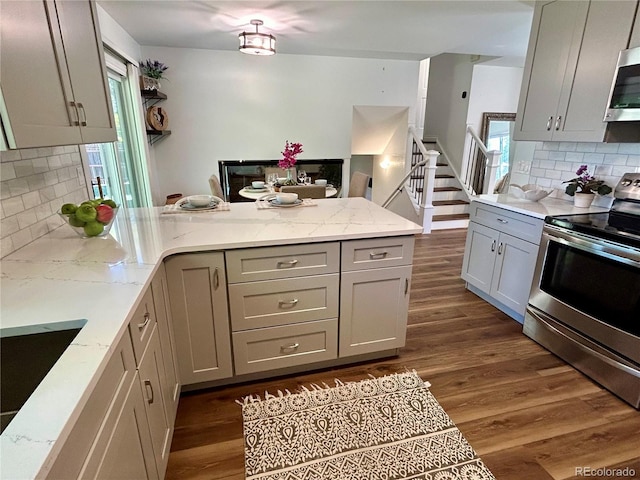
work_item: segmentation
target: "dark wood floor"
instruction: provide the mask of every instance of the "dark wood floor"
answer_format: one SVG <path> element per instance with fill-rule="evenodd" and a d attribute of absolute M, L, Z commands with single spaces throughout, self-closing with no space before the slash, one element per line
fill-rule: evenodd
<path fill-rule="evenodd" d="M 593 475 L 588 478 L 640 478 L 640 413 L 600 387 L 523 335 L 519 324 L 466 290 L 460 276 L 466 230 L 438 231 L 418 238 L 415 249 L 407 344 L 396 358 L 279 379 L 210 390 L 183 396 L 180 403 L 167 474 L 167 479 L 244 479 L 241 407 L 234 401 L 244 396 L 282 389 L 296 390 L 300 385 L 325 382 L 332 385 L 334 377 L 347 381 L 414 368 L 422 378 L 432 383 L 431 391 L 498 479 L 531 480 L 580 478 L 576 468 L 631 468 L 633 476 Z"/>

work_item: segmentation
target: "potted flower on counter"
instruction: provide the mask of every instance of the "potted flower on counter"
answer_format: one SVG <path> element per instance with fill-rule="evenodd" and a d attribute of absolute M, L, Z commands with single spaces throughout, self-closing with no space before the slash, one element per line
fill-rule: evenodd
<path fill-rule="evenodd" d="M 566 195 L 574 197 L 574 205 L 577 207 L 589 207 L 595 197 L 595 193 L 602 195 L 608 195 L 612 190 L 603 180 L 598 180 L 592 175 L 588 171 L 587 165 L 581 165 L 576 172 L 577 177 L 568 181 L 562 182 L 568 184 L 565 190 Z"/>
<path fill-rule="evenodd" d="M 278 163 L 279 168 L 287 171 L 287 177 L 285 181 L 282 185 L 296 185 L 296 175 L 291 171 L 294 167 L 296 163 L 296 156 L 303 152 L 302 145 L 301 143 L 291 143 L 286 140 L 284 151 L 282 152 L 283 158 Z"/>

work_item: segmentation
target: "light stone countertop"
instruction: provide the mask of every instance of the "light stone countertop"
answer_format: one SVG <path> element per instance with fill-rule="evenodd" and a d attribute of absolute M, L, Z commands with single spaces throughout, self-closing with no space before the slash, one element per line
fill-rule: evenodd
<path fill-rule="evenodd" d="M 129 319 L 162 259 L 175 253 L 406 235 L 421 233 L 422 227 L 361 198 L 317 200 L 315 206 L 258 210 L 254 203 L 232 203 L 230 211 L 169 214 L 162 214 L 162 207 L 147 209 L 120 209 L 109 237 L 81 239 L 66 224 L 1 260 L 0 326 L 4 329 L 17 328 L 29 331 L 56 328 L 55 323 L 85 319 L 86 324 L 72 343 L 0 437 L 0 477 L 4 480 L 44 478 L 105 366 L 111 351 L 126 332 Z"/>
<path fill-rule="evenodd" d="M 577 214 L 607 212 L 610 211 L 608 207 L 597 206 L 593 205 L 588 208 L 582 208 L 574 207 L 573 203 L 560 198 L 555 198 L 550 196 L 536 202 L 520 199 L 508 194 L 485 194 L 473 198 L 474 201 L 502 208 L 537 218 L 543 219 L 547 216 L 551 216 Z"/>

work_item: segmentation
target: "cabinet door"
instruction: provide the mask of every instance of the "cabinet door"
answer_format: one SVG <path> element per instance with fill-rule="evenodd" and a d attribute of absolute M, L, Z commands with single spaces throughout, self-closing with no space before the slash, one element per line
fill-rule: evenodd
<path fill-rule="evenodd" d="M 395 267 L 347 272 L 342 273 L 340 309 L 339 358 L 402 347 L 405 343 L 411 274 L 412 266 Z"/>
<path fill-rule="evenodd" d="M 491 296 L 523 316 L 528 302 L 539 246 L 506 234 L 500 234 L 498 241 L 496 261 L 492 273 Z"/>
<path fill-rule="evenodd" d="M 179 370 L 181 384 L 186 385 L 231 377 L 233 373 L 232 364 L 224 255 L 219 252 L 177 255 L 170 258 L 165 262 Z"/>
<path fill-rule="evenodd" d="M 553 141 L 569 141 L 602 142 L 607 124 L 603 121 L 611 86 L 615 72 L 619 52 L 626 48 L 633 21 L 637 3 L 633 1 L 591 1 L 589 9 L 577 63 L 573 72 L 567 71 L 567 79 L 561 96 L 558 110 L 560 130 L 553 132 Z"/>
<path fill-rule="evenodd" d="M 628 48 L 640 47 L 640 10 L 637 9 L 635 19 L 630 38 Z"/>
<path fill-rule="evenodd" d="M 495 230 L 474 222 L 470 222 L 468 228 L 462 270 L 462 278 L 476 287 L 486 293 L 490 293 L 493 272 L 498 242 L 498 232 Z"/>
<path fill-rule="evenodd" d="M 89 1 L 57 0 L 56 5 L 59 25 L 64 45 L 64 51 L 75 101 L 78 106 L 82 143 L 95 143 L 116 141 L 115 124 L 109 90 L 101 38 L 95 4 Z"/>
<path fill-rule="evenodd" d="M 138 368 L 140 381 L 143 391 L 143 395 L 156 464 L 160 478 L 164 478 L 169 455 L 172 436 L 172 425 L 167 416 L 163 390 L 165 384 L 164 373 L 164 368 L 157 326 L 154 329 L 141 362 Z"/>
<path fill-rule="evenodd" d="M 111 479 L 115 480 L 128 479 L 159 479 L 154 459 L 152 446 L 138 374 L 136 373 L 125 401 L 121 408 L 114 415 L 114 429 L 105 432 L 97 439 L 93 450 L 79 478 L 86 479 Z"/>
<path fill-rule="evenodd" d="M 178 371 L 175 347 L 175 343 L 169 303 L 167 282 L 164 264 L 162 264 L 152 281 L 152 289 L 154 309 L 156 314 L 157 326 L 159 335 L 164 367 L 164 371 L 166 382 L 164 388 L 165 403 L 167 407 L 167 414 L 171 421 L 175 420 L 180 393 L 180 383 L 178 377 Z"/>
<path fill-rule="evenodd" d="M 536 5 L 526 60 L 514 135 L 514 140 L 550 140 L 554 132 L 559 101 L 563 87 L 567 81 L 566 72 L 573 73 L 577 61 L 581 38 L 590 2 L 559 1 Z"/>
<path fill-rule="evenodd" d="M 68 104 L 73 100 L 70 83 L 63 52 L 55 49 L 63 44 L 56 21 L 55 8 L 52 3 L 29 1 L 2 2 L 2 14 L 0 18 L 0 56 L 2 63 L 0 74 L 1 95 L 0 102 L 0 113 L 9 148 L 23 148 L 82 143 L 79 128 L 73 124 L 77 120 L 75 110 Z M 51 25 L 48 18 L 49 13 L 53 15 Z"/>

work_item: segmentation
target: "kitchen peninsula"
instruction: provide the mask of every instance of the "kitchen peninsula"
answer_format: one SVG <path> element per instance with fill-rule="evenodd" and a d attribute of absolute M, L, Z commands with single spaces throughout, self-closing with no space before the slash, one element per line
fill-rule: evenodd
<path fill-rule="evenodd" d="M 131 393 L 144 392 L 150 424 L 154 390 L 144 382 L 146 358 L 161 327 L 154 281 L 167 260 L 212 254 L 223 255 L 222 269 L 211 282 L 224 287 L 229 284 L 229 305 L 225 336 L 228 352 L 233 341 L 232 375 L 276 369 L 291 365 L 270 357 L 256 362 L 249 347 L 262 330 L 268 343 L 281 330 L 304 333 L 310 324 L 321 326 L 322 340 L 334 343 L 324 356 L 297 368 L 310 368 L 329 357 L 347 362 L 369 352 L 393 350 L 404 343 L 405 323 L 392 341 L 350 341 L 349 335 L 365 326 L 373 307 L 362 303 L 363 295 L 369 297 L 367 282 L 383 282 L 374 288 L 388 292 L 390 284 L 398 286 L 393 294 L 408 299 L 414 235 L 423 231 L 421 227 L 361 198 L 319 200 L 309 207 L 257 209 L 254 203 L 231 204 L 229 211 L 187 214 L 162 214 L 162 208 L 121 210 L 108 238 L 81 239 L 65 225 L 2 259 L 1 323 L 3 331 L 23 332 L 51 330 L 68 321 L 86 321 L 83 328 L 0 437 L 2 478 L 46 478 L 52 470 L 59 471 L 66 444 L 74 439 L 76 425 L 87 420 L 86 408 L 123 347 L 134 362 L 133 380 L 139 375 L 141 387 L 131 380 Z M 305 285 L 308 280 L 312 298 L 325 298 L 332 305 L 300 311 L 301 320 L 291 315 L 251 315 L 251 294 L 273 295 L 273 285 Z M 105 461 L 101 455 L 104 425 L 97 425 L 94 444 L 86 446 L 87 463 L 77 466 L 85 471 L 99 471 Z M 287 267 L 287 275 L 243 268 L 273 257 Z M 152 438 L 157 467 L 145 473 L 149 478 L 163 478 L 164 444 Z M 150 310 L 149 303 L 155 304 L 159 324 L 144 338 Z M 181 370 L 202 371 L 180 359 L 180 335 L 176 335 L 177 363 Z M 281 302 L 284 308 L 300 307 L 306 296 Z M 285 353 L 297 353 L 295 343 L 277 347 Z M 171 270 L 167 267 L 169 298 L 173 299 Z M 296 274 L 290 266 L 308 268 L 308 274 Z M 300 252 L 300 259 L 284 260 L 289 252 Z M 108 423 L 111 413 L 93 416 Z M 317 309 L 326 312 L 325 318 L 315 318 Z M 203 379 L 195 374 L 193 381 L 181 382 L 196 384 Z M 234 316 L 239 304 L 244 315 Z M 146 295 L 153 289 L 153 303 Z M 367 331 L 388 330 L 368 327 Z M 322 245 L 321 252 L 310 250 Z M 330 299 L 332 291 L 340 297 Z"/>

